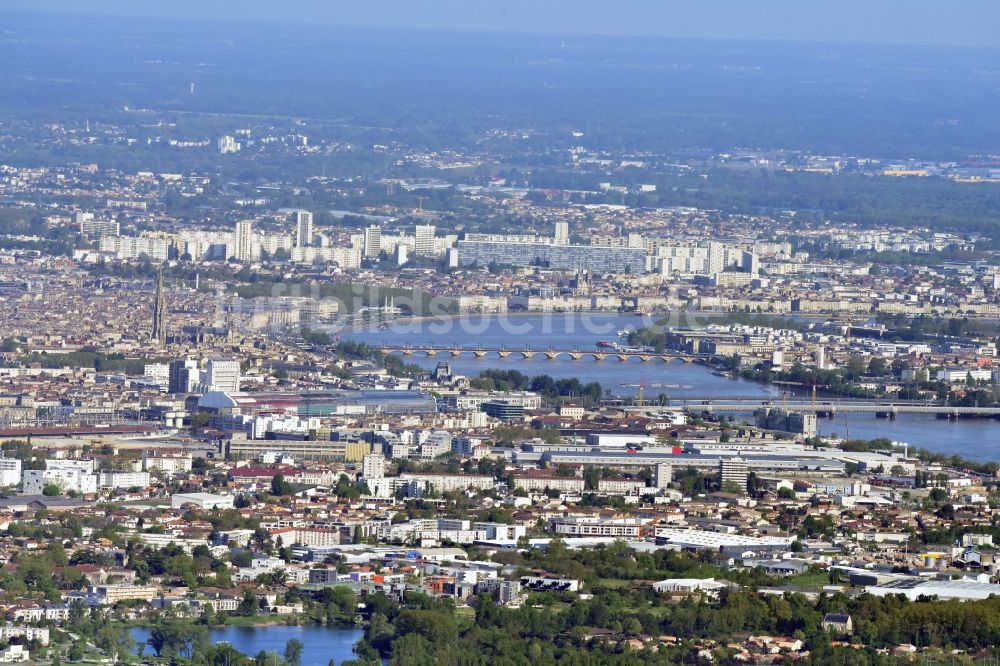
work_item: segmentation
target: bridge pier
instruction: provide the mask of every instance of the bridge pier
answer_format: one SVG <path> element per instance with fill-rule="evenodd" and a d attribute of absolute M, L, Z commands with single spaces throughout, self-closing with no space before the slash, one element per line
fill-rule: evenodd
<path fill-rule="evenodd" d="M 482 351 L 477 351 L 474 351 L 474 356 L 477 358 L 482 358 L 486 357 L 487 353 L 488 352 Z"/>

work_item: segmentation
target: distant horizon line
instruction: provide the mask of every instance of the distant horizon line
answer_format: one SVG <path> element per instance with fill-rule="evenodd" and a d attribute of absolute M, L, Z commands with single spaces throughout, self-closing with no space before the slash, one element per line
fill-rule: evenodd
<path fill-rule="evenodd" d="M 65 11 L 40 9 L 6 8 L 0 7 L 0 15 L 14 15 L 69 19 L 86 19 L 149 23 L 163 22 L 213 24 L 239 26 L 281 26 L 293 28 L 312 28 L 357 29 L 423 33 L 438 33 L 507 35 L 511 36 L 594 39 L 638 40 L 656 42 L 713 42 L 739 44 L 774 44 L 820 46 L 855 46 L 893 48 L 917 48 L 964 51 L 1000 51 L 1000 45 L 965 44 L 837 39 L 799 39 L 783 37 L 685 36 L 678 35 L 632 34 L 617 32 L 598 33 L 574 31 L 558 32 L 547 30 L 517 30 L 506 28 L 489 28 L 461 26 L 392 25 L 372 23 L 342 23 L 324 20 L 315 22 L 293 19 L 269 20 L 258 18 L 187 16 L 155 16 L 126 13 L 91 11 Z M 13 32 L 12 27 L 6 27 L 5 32 Z"/>

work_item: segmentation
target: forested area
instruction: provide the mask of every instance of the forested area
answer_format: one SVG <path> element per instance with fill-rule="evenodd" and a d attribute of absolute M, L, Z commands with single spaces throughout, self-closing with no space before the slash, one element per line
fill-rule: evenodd
<path fill-rule="evenodd" d="M 813 602 L 802 594 L 762 595 L 755 591 L 755 584 L 767 583 L 767 577 L 750 572 L 732 576 L 740 585 L 722 593 L 717 603 L 700 596 L 672 602 L 652 590 L 649 581 L 668 576 L 705 576 L 720 569 L 698 558 L 676 553 L 634 554 L 621 544 L 588 551 L 568 551 L 558 547 L 545 554 L 510 560 L 524 566 L 538 566 L 561 576 L 584 576 L 593 598 L 547 593 L 533 595 L 525 606 L 515 609 L 498 606 L 489 594 L 476 598 L 474 617 L 459 611 L 452 602 L 408 593 L 401 604 L 372 598 L 368 604 L 366 638 L 359 651 L 358 663 L 373 663 L 377 655 L 390 658 L 390 664 L 680 664 L 700 661 L 696 653 L 707 644 L 716 660 L 728 664 L 737 651 L 732 646 L 750 635 L 770 634 L 801 639 L 813 664 L 889 664 L 896 660 L 883 650 L 904 643 L 926 647 L 976 652 L 992 649 L 1000 639 L 1000 599 L 967 602 L 926 600 L 911 602 L 901 597 L 847 596 L 843 594 L 822 594 Z M 849 613 L 854 621 L 854 635 L 845 642 L 831 644 L 835 638 L 821 627 L 825 613 Z M 643 647 L 637 649 L 626 642 L 637 638 Z"/>

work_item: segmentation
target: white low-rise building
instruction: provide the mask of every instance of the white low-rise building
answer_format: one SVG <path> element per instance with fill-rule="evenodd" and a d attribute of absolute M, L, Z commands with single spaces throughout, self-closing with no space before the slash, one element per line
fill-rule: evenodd
<path fill-rule="evenodd" d="M 147 488 L 150 484 L 150 474 L 146 472 L 120 471 L 113 470 L 105 470 L 100 472 L 100 487 L 113 489 L 122 488 Z"/>
<path fill-rule="evenodd" d="M 996 584 L 967 578 L 958 580 L 933 580 L 907 579 L 888 582 L 880 585 L 870 585 L 865 588 L 866 592 L 876 596 L 903 595 L 913 602 L 922 596 L 944 599 L 953 599 L 961 601 L 985 599 L 994 595 L 1000 596 L 1000 584 Z"/>
<path fill-rule="evenodd" d="M 641 494 L 646 489 L 646 484 L 644 480 L 626 479 L 600 479 L 598 483 L 598 492 L 602 494 L 616 495 L 635 494 Z"/>
<path fill-rule="evenodd" d="M 667 579 L 653 583 L 652 587 L 657 593 L 675 595 L 691 595 L 699 592 L 713 598 L 717 597 L 720 591 L 729 587 L 728 583 L 717 581 L 713 578 L 701 579 L 678 578 L 674 579 Z"/>
<path fill-rule="evenodd" d="M 181 473 L 190 472 L 192 468 L 192 456 L 189 454 L 165 454 L 145 457 L 141 462 L 142 468 L 150 472 L 159 471 L 169 475 L 176 473 Z"/>
<path fill-rule="evenodd" d="M 30 652 L 22 645 L 14 644 L 0 651 L 0 663 L 18 663 L 30 661 Z"/>
<path fill-rule="evenodd" d="M 191 505 L 203 510 L 210 509 L 230 509 L 234 508 L 234 498 L 230 496 L 219 495 L 208 493 L 179 493 L 171 496 L 171 504 L 172 508 L 182 508 L 187 505 Z"/>
<path fill-rule="evenodd" d="M 48 645 L 50 640 L 49 629 L 44 627 L 36 627 L 21 625 L 6 624 L 0 627 L 0 640 L 8 641 L 13 638 L 20 638 L 26 641 L 36 640 L 43 646 Z"/>
<path fill-rule="evenodd" d="M 493 541 L 515 541 L 527 535 L 527 529 L 524 525 L 520 525 L 486 522 L 477 522 L 472 525 L 473 529 L 484 534 L 483 539 Z"/>
<path fill-rule="evenodd" d="M 294 527 L 293 528 L 277 530 L 271 533 L 273 539 L 281 538 L 284 546 L 298 545 L 314 547 L 323 547 L 339 545 L 341 543 L 339 531 L 334 529 Z"/>
<path fill-rule="evenodd" d="M 555 534 L 568 537 L 615 537 L 636 539 L 642 536 L 644 526 L 649 520 L 638 518 L 604 518 L 588 516 L 584 517 L 563 517 L 550 520 L 550 527 Z"/>
<path fill-rule="evenodd" d="M 585 483 L 583 477 L 573 476 L 563 476 L 537 471 L 527 473 L 514 474 L 515 487 L 530 492 L 539 492 L 550 490 L 562 493 L 584 493 Z"/>
<path fill-rule="evenodd" d="M 683 549 L 723 551 L 729 553 L 748 553 L 784 551 L 790 549 L 793 541 L 793 537 L 775 536 L 767 536 L 759 537 L 725 533 L 695 529 L 686 529 L 656 526 L 654 530 L 654 536 L 658 544 L 672 545 Z"/>
<path fill-rule="evenodd" d="M 22 492 L 27 495 L 42 495 L 47 485 L 56 486 L 61 493 L 93 494 L 97 492 L 98 482 L 97 475 L 89 472 L 74 468 L 52 468 L 43 470 L 24 470 L 22 474 Z"/>
<path fill-rule="evenodd" d="M 412 481 L 424 482 L 435 491 L 441 493 L 472 488 L 480 490 L 488 490 L 496 487 L 496 481 L 493 476 L 457 474 L 456 475 L 405 473 L 400 475 L 401 479 Z"/>
<path fill-rule="evenodd" d="M 22 476 L 22 462 L 20 459 L 3 457 L 0 453 L 0 487 L 11 487 L 16 485 L 21 482 Z"/>

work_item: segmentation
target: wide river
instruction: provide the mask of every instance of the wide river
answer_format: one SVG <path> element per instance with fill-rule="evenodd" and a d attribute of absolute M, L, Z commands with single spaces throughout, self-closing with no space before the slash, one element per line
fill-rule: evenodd
<path fill-rule="evenodd" d="M 261 651 L 283 654 L 287 642 L 294 637 L 304 644 L 301 662 L 302 666 L 327 666 L 332 661 L 337 664 L 355 658 L 353 647 L 363 636 L 363 630 L 359 629 L 313 626 L 296 626 L 272 625 L 252 628 L 228 627 L 210 629 L 211 641 L 216 644 L 227 642 L 240 652 L 253 658 Z M 133 628 L 131 632 L 133 639 L 143 647 L 146 655 L 156 654 L 145 644 L 151 632 L 145 628 Z"/>
<path fill-rule="evenodd" d="M 620 342 L 617 333 L 628 328 L 641 328 L 654 323 L 651 318 L 632 315 L 594 314 L 551 314 L 547 315 L 475 316 L 453 319 L 400 321 L 383 328 L 354 329 L 340 333 L 342 338 L 374 344 L 476 348 L 595 350 L 599 341 Z M 583 359 L 574 361 L 565 356 L 551 360 L 540 354 L 528 360 L 515 353 L 502 359 L 494 354 L 478 359 L 469 353 L 453 359 L 449 354 L 430 357 L 417 353 L 406 357 L 407 362 L 431 368 L 441 362 L 449 362 L 453 371 L 472 377 L 489 368 L 517 370 L 529 376 L 546 374 L 556 378 L 579 378 L 582 382 L 598 381 L 615 395 L 634 396 L 642 383 L 647 400 L 663 393 L 674 399 L 734 396 L 782 396 L 781 388 L 738 379 L 726 378 L 699 364 L 628 361 Z M 919 447 L 981 461 L 1000 460 L 1000 420 L 970 419 L 951 422 L 924 415 L 901 415 L 892 422 L 867 414 L 840 414 L 834 420 L 820 419 L 820 434 L 865 439 L 885 437 Z"/>

